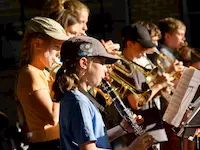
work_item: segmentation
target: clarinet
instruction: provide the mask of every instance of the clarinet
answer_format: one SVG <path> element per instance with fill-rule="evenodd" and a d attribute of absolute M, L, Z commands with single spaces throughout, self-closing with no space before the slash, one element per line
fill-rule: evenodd
<path fill-rule="evenodd" d="M 107 80 L 103 79 L 101 84 L 100 88 L 104 93 L 108 93 L 110 96 L 114 104 L 114 105 L 118 112 L 122 117 L 123 118 L 127 121 L 132 128 L 135 135 L 137 136 L 141 135 L 146 131 L 140 126 L 139 126 L 136 120 L 136 119 L 133 118 L 133 114 L 131 110 L 126 107 L 121 99 L 116 92 L 112 87 L 110 83 Z M 159 149 L 155 146 L 157 145 L 152 145 L 152 149 L 154 150 L 158 150 Z"/>
<path fill-rule="evenodd" d="M 118 112 L 122 117 L 123 118 L 127 121 L 132 128 L 134 133 L 138 136 L 143 134 L 145 131 L 141 128 L 143 127 L 139 126 L 136 120 L 136 119 L 133 118 L 133 114 L 131 110 L 126 107 L 121 99 L 111 86 L 111 84 L 107 81 L 103 79 L 100 88 L 104 93 L 108 93 L 110 96 L 114 105 Z"/>

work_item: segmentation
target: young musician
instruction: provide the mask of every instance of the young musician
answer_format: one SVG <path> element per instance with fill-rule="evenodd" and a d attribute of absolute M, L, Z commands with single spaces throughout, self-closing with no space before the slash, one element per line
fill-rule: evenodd
<path fill-rule="evenodd" d="M 133 61 L 142 66 L 148 69 L 152 69 L 156 67 L 158 67 L 152 62 L 151 57 L 149 59 L 149 56 L 151 56 L 155 54 L 158 51 L 156 47 L 152 47 L 154 48 L 148 48 L 143 55 L 139 58 L 134 58 L 134 60 Z M 157 47 L 158 45 L 158 41 L 161 37 L 161 33 L 157 25 L 150 21 L 137 21 L 138 24 L 140 24 L 145 27 L 148 31 L 152 41 Z M 151 101 L 142 107 L 142 109 L 146 109 L 151 108 L 155 106 L 159 109 L 160 109 L 160 95 L 159 95 L 152 100 L 154 101 Z M 160 72 L 158 70 L 158 76 Z"/>
<path fill-rule="evenodd" d="M 170 61 L 167 59 L 163 59 L 162 61 L 162 65 L 168 69 L 171 69 L 169 68 L 173 62 L 174 64 L 175 71 L 182 71 L 183 69 L 182 62 L 180 62 L 176 61 L 176 55 L 175 57 L 176 49 L 182 48 L 181 47 L 184 45 L 185 41 L 185 37 L 186 27 L 183 22 L 179 20 L 174 18 L 169 17 L 167 18 L 162 19 L 158 22 L 158 26 L 161 32 L 162 36 L 159 42 L 159 46 L 158 47 L 159 51 L 168 57 L 171 61 Z M 169 70 L 167 71 L 170 72 Z"/>
<path fill-rule="evenodd" d="M 65 30 L 69 38 L 75 36 L 82 35 L 86 35 L 85 31 L 87 30 L 87 21 L 89 14 L 89 8 L 84 4 L 79 1 L 67 1 L 63 4 L 65 7 L 66 8 L 59 7 L 60 9 L 50 14 L 49 17 L 55 20 L 62 25 L 62 26 Z M 119 44 L 112 43 L 112 41 L 105 42 L 103 41 L 105 46 L 108 51 L 115 49 L 119 49 Z M 53 71 L 55 72 L 57 71 L 59 67 L 55 67 L 57 68 Z M 58 63 L 60 63 L 60 60 L 58 60 Z"/>
<path fill-rule="evenodd" d="M 71 38 L 63 43 L 61 50 L 61 60 L 63 64 L 57 74 L 55 83 L 53 87 L 57 100 L 61 101 L 60 116 L 60 122 L 59 120 L 60 128 L 61 146 L 61 150 L 79 150 L 111 149 L 109 142 L 125 134 L 123 128 L 127 128 L 123 120 L 121 124 L 121 128 L 119 125 L 107 131 L 106 129 L 97 105 L 94 104 L 95 99 L 88 92 L 89 89 L 99 86 L 101 82 L 101 80 L 105 78 L 107 71 L 106 64 L 110 64 L 116 62 L 119 58 L 107 53 L 104 47 L 98 40 L 91 37 L 81 36 L 83 37 L 75 37 Z M 123 149 L 136 150 L 144 150 L 151 146 L 153 142 L 153 138 L 149 134 L 144 134 L 140 136 L 127 147 Z"/>
<path fill-rule="evenodd" d="M 71 37 L 73 36 L 77 36 L 80 32 L 80 26 L 78 21 L 75 15 L 74 15 L 69 11 L 63 8 L 56 11 L 49 15 L 49 18 L 51 18 L 55 20 L 56 21 L 61 24 L 61 25 L 65 30 L 67 34 L 67 36 Z"/>
<path fill-rule="evenodd" d="M 168 56 L 169 58 L 173 60 L 176 67 L 175 66 L 175 71 L 179 72 L 183 71 L 183 69 L 182 62 L 175 61 L 177 58 L 177 50 L 184 46 L 185 41 L 185 37 L 186 27 L 184 23 L 182 21 L 175 18 L 169 17 L 162 19 L 158 22 L 158 26 L 161 31 L 162 37 L 160 41 L 160 46 L 158 47 L 161 53 Z M 179 138 L 173 130 L 171 129 L 174 127 L 166 123 L 164 125 L 167 132 L 168 138 L 169 141 L 162 144 L 162 150 L 169 150 L 167 149 L 175 150 L 179 149 L 180 145 L 180 141 Z M 190 148 L 189 147 L 190 150 L 194 149 L 194 143 L 187 141 L 187 139 L 184 140 L 191 144 L 184 144 L 184 149 L 188 149 L 189 146 Z M 170 67 L 171 64 L 172 63 L 167 60 L 163 60 L 163 65 L 167 67 Z"/>
<path fill-rule="evenodd" d="M 149 48 L 153 48 L 156 46 L 152 42 L 149 34 L 146 28 L 141 25 L 136 23 L 125 27 L 122 32 L 123 42 L 124 50 L 123 48 L 122 55 L 131 62 L 135 59 L 133 58 L 138 58 L 142 56 Z M 123 73 L 119 71 L 115 70 L 114 71 L 114 72 L 131 85 L 135 86 L 136 89 L 146 92 L 149 88 L 148 84 L 147 84 L 145 79 L 144 72 L 141 72 L 136 65 L 132 76 L 132 77 L 127 76 Z M 127 105 L 127 107 L 131 107 L 132 109 L 136 109 L 141 108 L 136 104 L 138 104 L 137 93 L 136 95 L 130 92 L 126 92 L 126 97 L 124 101 Z M 160 78 L 152 88 L 152 94 L 150 94 L 150 97 L 146 97 L 146 102 L 145 100 L 144 105 L 148 100 L 152 99 L 159 90 L 166 86 L 166 80 L 160 81 L 159 82 Z M 111 111 L 110 116 L 115 116 L 115 117 L 106 117 L 107 122 L 111 124 L 108 125 L 116 124 L 117 120 L 116 118 L 118 117 L 112 114 L 116 114 L 114 110 L 112 108 L 108 109 Z M 121 142 L 126 145 L 134 138 L 133 134 L 129 134 L 131 135 L 127 137 L 122 139 Z M 129 65 L 128 67 L 126 63 L 122 63 L 122 68 L 127 66 L 128 71 L 129 69 Z M 127 91 L 129 91 L 128 88 Z"/>
<path fill-rule="evenodd" d="M 75 15 L 79 23 L 80 30 L 80 34 L 85 35 L 87 34 L 85 33 L 88 29 L 87 24 L 90 10 L 89 9 L 85 4 L 78 0 L 68 0 L 64 2 L 63 5 L 65 9 L 69 11 L 74 15 Z"/>
<path fill-rule="evenodd" d="M 145 27 L 138 23 L 136 23 L 125 27 L 122 31 L 123 43 L 124 48 L 122 52 L 125 57 L 131 61 L 132 61 L 137 58 L 139 58 L 148 50 L 157 46 L 151 41 L 151 38 L 148 31 Z M 139 71 L 136 66 L 136 69 L 130 82 L 134 85 L 137 89 L 145 91 L 145 90 L 149 89 L 149 85 L 146 82 L 146 77 L 145 77 L 143 72 Z M 154 80 L 154 84 L 151 88 L 152 92 L 150 98 L 149 96 L 149 100 L 153 98 L 156 94 L 159 91 L 163 88 L 167 86 L 167 81 L 165 78 L 157 78 Z M 135 98 L 131 93 L 128 97 L 127 97 L 130 104 L 133 109 L 137 109 Z"/>
<path fill-rule="evenodd" d="M 58 22 L 65 30 L 68 37 L 69 38 L 75 36 L 80 35 L 80 25 L 75 15 L 70 11 L 69 11 L 66 9 L 60 6 L 58 10 L 56 11 L 55 11 L 49 15 L 49 18 L 51 18 Z M 49 70 L 51 75 L 54 77 L 56 72 L 57 72 L 61 65 L 60 59 L 61 58 L 57 59 L 57 63 L 52 68 L 52 70 L 48 68 L 47 70 Z"/>
<path fill-rule="evenodd" d="M 21 61 L 21 69 L 18 76 L 16 93 L 19 101 L 19 107 L 18 111 L 25 116 L 23 123 L 26 123 L 29 131 L 26 135 L 30 143 L 29 148 L 31 150 L 42 150 L 46 149 L 53 150 L 59 150 L 59 127 L 58 125 L 60 104 L 52 101 L 51 92 L 51 87 L 53 82 L 48 72 L 45 68 L 51 68 L 55 62 L 60 53 L 61 43 L 62 45 L 63 41 L 68 39 L 65 31 L 61 25 L 57 22 L 49 18 L 43 17 L 33 17 L 27 25 L 23 41 Z M 21 118 L 23 116 L 18 116 Z"/>
<path fill-rule="evenodd" d="M 65 0 L 63 3 L 64 8 L 70 12 L 74 16 L 75 16 L 79 23 L 79 33 L 76 34 L 81 35 L 86 35 L 86 31 L 88 30 L 87 23 L 88 23 L 88 19 L 90 11 L 87 5 L 86 5 L 80 1 L 78 0 L 67 0 L 67 1 Z M 119 44 L 115 43 L 114 44 L 111 40 L 104 42 L 104 40 L 101 40 L 101 41 L 106 49 L 107 51 L 112 52 L 112 50 L 117 49 L 118 51 L 120 47 Z"/>

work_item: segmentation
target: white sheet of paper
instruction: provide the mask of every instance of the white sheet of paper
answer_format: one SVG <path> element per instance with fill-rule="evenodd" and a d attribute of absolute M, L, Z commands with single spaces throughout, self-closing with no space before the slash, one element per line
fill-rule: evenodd
<path fill-rule="evenodd" d="M 170 124 L 176 126 L 174 127 L 179 127 L 180 124 L 185 113 L 193 98 L 194 97 L 200 83 L 200 71 L 196 69 L 186 68 L 183 73 L 180 79 L 173 95 L 171 96 L 169 104 L 167 108 L 163 117 L 163 120 Z"/>
<path fill-rule="evenodd" d="M 168 141 L 167 135 L 166 134 L 165 129 L 159 129 L 157 130 L 149 131 L 148 133 L 153 136 L 154 139 L 158 142 L 163 142 Z"/>

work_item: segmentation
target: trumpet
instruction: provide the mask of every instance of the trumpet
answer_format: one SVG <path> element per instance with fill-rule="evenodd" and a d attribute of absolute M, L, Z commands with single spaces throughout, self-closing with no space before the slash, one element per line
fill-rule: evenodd
<path fill-rule="evenodd" d="M 193 49 L 191 49 L 191 53 L 195 55 L 199 60 L 200 58 L 200 54 Z"/>
<path fill-rule="evenodd" d="M 128 59 L 121 55 L 120 56 L 121 60 L 110 66 L 110 71 L 108 71 L 109 77 L 110 79 L 108 80 L 112 87 L 114 89 L 121 99 L 125 99 L 129 94 L 133 94 L 134 98 L 137 103 L 137 107 L 142 107 L 148 100 L 151 95 L 152 91 L 149 89 L 146 91 L 139 90 L 129 82 L 127 78 L 128 78 L 132 77 L 133 73 L 134 73 L 136 68 L 137 68 L 143 72 L 145 74 L 149 81 L 153 81 L 157 75 L 157 69 L 154 69 L 151 71 L 141 66 L 140 66 L 132 61 L 128 60 Z M 109 106 L 112 102 L 112 101 L 107 93 L 102 92 L 101 90 L 97 88 L 96 90 L 102 95 L 108 104 Z"/>
<path fill-rule="evenodd" d="M 136 68 L 145 75 L 147 84 L 149 84 L 154 81 L 158 74 L 158 69 L 159 68 L 155 67 L 152 69 L 148 69 L 126 58 L 122 55 L 119 55 L 121 60 L 123 61 L 118 61 L 113 67 L 113 69 L 115 69 L 121 72 L 125 75 L 129 77 L 133 77 L 132 76 Z M 121 63 L 125 62 L 128 66 L 128 69 L 126 69 L 126 67 Z"/>
<path fill-rule="evenodd" d="M 158 55 L 157 61 L 156 59 L 157 63 L 157 64 L 162 71 L 165 72 L 167 72 L 165 71 L 169 68 L 163 65 L 163 60 L 167 60 L 168 62 L 172 64 L 174 61 L 174 60 L 169 57 L 170 56 L 165 55 L 157 50 L 157 51 L 154 52 Z"/>
<path fill-rule="evenodd" d="M 185 42 L 181 49 L 185 47 L 187 47 L 188 51 L 191 53 L 190 56 L 190 60 L 191 58 L 192 57 L 193 58 L 191 55 L 191 54 L 197 59 L 193 60 L 194 61 L 199 61 L 200 57 L 200 55 L 194 48 L 190 47 L 186 41 Z"/>
<path fill-rule="evenodd" d="M 138 107 L 142 107 L 148 100 L 152 92 L 149 88 L 147 91 L 137 90 L 139 89 L 137 89 L 131 84 L 122 77 L 115 72 L 113 71 L 109 73 L 109 75 L 111 79 L 110 83 L 111 83 L 113 89 L 117 92 L 121 99 L 123 99 L 127 97 L 130 93 L 134 95 L 135 100 L 137 101 L 137 105 Z"/>
<path fill-rule="evenodd" d="M 55 80 L 56 73 L 58 70 L 62 65 L 61 63 L 57 62 L 56 62 L 52 68 L 51 68 L 49 72 L 51 78 L 52 76 Z"/>

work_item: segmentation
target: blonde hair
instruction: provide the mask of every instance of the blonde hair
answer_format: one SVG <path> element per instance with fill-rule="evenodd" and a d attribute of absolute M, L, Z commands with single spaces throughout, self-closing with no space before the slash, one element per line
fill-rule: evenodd
<path fill-rule="evenodd" d="M 56 11 L 49 15 L 49 18 L 53 19 L 59 23 L 60 23 L 63 28 L 65 28 L 75 24 L 79 22 L 78 21 L 75 15 L 74 15 L 69 11 L 63 8 L 64 9 L 61 9 L 57 11 Z"/>
<path fill-rule="evenodd" d="M 158 26 L 161 32 L 162 36 L 162 37 L 161 41 L 164 42 L 164 37 L 165 33 L 168 33 L 173 34 L 177 32 L 177 30 L 181 29 L 186 30 L 186 26 L 185 25 L 182 21 L 175 18 L 169 17 L 167 18 L 162 19 L 158 22 Z"/>
<path fill-rule="evenodd" d="M 89 15 L 89 11 L 90 12 L 88 7 L 86 7 L 88 6 L 78 0 L 68 0 L 64 2 L 63 5 L 65 9 L 66 9 L 76 16 L 79 21 L 79 17 L 80 18 L 82 12 L 84 11 L 88 12 Z"/>
<path fill-rule="evenodd" d="M 21 54 L 20 65 L 22 68 L 25 65 L 30 63 L 32 58 L 33 51 L 32 44 L 32 39 L 34 38 L 38 38 L 48 40 L 51 38 L 48 35 L 41 33 L 36 32 L 34 33 L 25 34 L 23 39 L 22 46 Z"/>
<path fill-rule="evenodd" d="M 65 60 L 63 63 L 63 64 L 56 74 L 55 82 L 54 83 L 52 89 L 54 93 L 54 100 L 58 101 L 62 100 L 60 98 L 68 91 L 78 88 L 79 80 L 79 76 L 78 78 L 77 73 L 78 75 L 80 70 L 78 69 L 77 68 L 79 59 L 72 59 L 66 62 Z"/>

